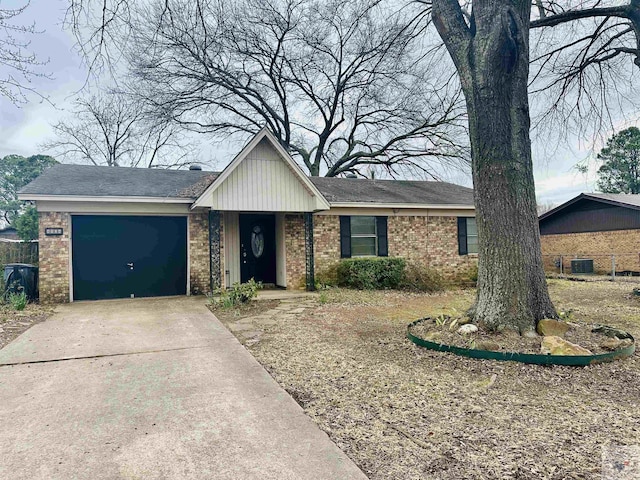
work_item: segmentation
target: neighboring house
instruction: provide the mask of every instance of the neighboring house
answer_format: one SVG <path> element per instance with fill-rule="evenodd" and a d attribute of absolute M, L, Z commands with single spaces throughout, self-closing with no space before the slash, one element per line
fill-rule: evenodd
<path fill-rule="evenodd" d="M 476 261 L 477 242 L 472 189 L 447 183 L 431 182 L 308 177 L 267 129 L 258 133 L 222 172 L 186 171 L 67 165 L 54 166 L 20 191 L 19 199 L 34 201 L 40 216 L 40 295 L 43 302 L 61 302 L 88 299 L 194 294 L 252 279 L 290 289 L 313 288 L 314 274 L 330 268 L 342 258 L 361 256 L 397 256 L 435 268 L 448 277 L 465 276 Z"/>
<path fill-rule="evenodd" d="M 539 217 L 542 251 L 547 269 L 553 269 L 562 254 L 565 271 L 569 271 L 571 258 L 588 258 L 594 260 L 594 271 L 599 272 L 610 272 L 612 268 L 612 255 L 615 255 L 616 271 L 621 272 L 640 272 L 640 195 L 624 194 L 584 193 L 547 212 Z"/>
<path fill-rule="evenodd" d="M 0 229 L 0 242 L 4 241 L 7 242 L 19 242 L 20 240 L 16 229 L 10 226 L 8 226 Z"/>

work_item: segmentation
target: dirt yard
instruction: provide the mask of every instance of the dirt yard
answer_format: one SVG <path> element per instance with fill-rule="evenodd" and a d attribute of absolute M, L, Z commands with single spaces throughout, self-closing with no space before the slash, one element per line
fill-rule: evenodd
<path fill-rule="evenodd" d="M 334 290 L 318 295 L 318 305 L 299 309 L 296 314 L 276 315 L 261 324 L 259 314 L 254 325 L 247 325 L 251 317 L 242 316 L 243 327 L 234 331 L 275 379 L 291 393 L 304 409 L 361 468 L 372 479 L 600 479 L 603 446 L 640 445 L 640 362 L 637 354 L 628 360 L 584 368 L 531 366 L 510 362 L 472 360 L 422 349 L 405 340 L 406 323 L 420 317 L 464 311 L 472 302 L 474 291 L 454 291 L 433 295 L 414 295 L 389 292 L 361 292 Z M 550 288 L 558 309 L 573 310 L 577 319 L 621 327 L 640 339 L 640 298 L 631 296 L 632 284 L 586 283 L 550 280 Z M 248 340 L 241 333 L 250 328 L 261 331 Z M 233 315 L 224 320 L 234 332 Z"/>
<path fill-rule="evenodd" d="M 45 320 L 51 313 L 54 308 L 42 306 L 36 304 L 28 304 L 24 311 L 14 311 L 9 304 L 0 304 L 0 349 L 5 346 L 25 331 L 35 324 Z"/>

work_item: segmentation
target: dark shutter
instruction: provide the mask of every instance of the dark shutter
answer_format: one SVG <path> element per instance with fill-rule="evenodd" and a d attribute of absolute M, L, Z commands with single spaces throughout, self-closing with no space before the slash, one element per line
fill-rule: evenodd
<path fill-rule="evenodd" d="M 351 229 L 350 216 L 340 216 L 340 236 L 341 258 L 351 258 Z"/>
<path fill-rule="evenodd" d="M 467 236 L 467 226 L 466 217 L 458 217 L 458 239 L 459 255 L 468 255 Z"/>
<path fill-rule="evenodd" d="M 377 229 L 377 233 L 378 247 L 377 255 L 385 257 L 388 256 L 388 247 L 387 224 L 387 216 L 376 216 Z"/>

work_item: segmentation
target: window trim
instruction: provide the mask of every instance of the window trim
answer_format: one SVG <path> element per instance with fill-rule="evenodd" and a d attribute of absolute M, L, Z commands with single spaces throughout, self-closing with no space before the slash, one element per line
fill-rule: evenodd
<path fill-rule="evenodd" d="M 475 217 L 466 217 L 466 233 L 467 251 L 467 255 L 477 255 L 478 253 L 477 249 L 478 247 L 478 239 L 477 222 Z M 469 234 L 469 219 L 473 219 L 476 224 L 476 231 L 475 235 L 473 235 Z M 471 237 L 475 237 L 476 239 L 476 251 L 474 252 L 470 252 L 469 249 L 469 238 Z"/>
<path fill-rule="evenodd" d="M 351 253 L 351 257 L 358 258 L 370 258 L 378 256 L 378 234 L 377 217 L 372 215 L 352 215 L 349 220 L 350 224 Z M 352 238 L 374 238 L 374 254 L 358 255 L 353 255 L 353 245 Z M 374 230 L 374 234 L 354 234 L 351 222 L 354 217 L 363 218 L 370 218 L 373 220 Z"/>
<path fill-rule="evenodd" d="M 460 256 L 477 256 L 479 252 L 469 252 L 469 238 L 472 237 L 478 238 L 476 217 L 458 217 L 458 252 Z M 476 235 L 469 235 L 468 221 L 471 219 L 476 220 Z M 476 246 L 478 243 L 476 240 Z"/>

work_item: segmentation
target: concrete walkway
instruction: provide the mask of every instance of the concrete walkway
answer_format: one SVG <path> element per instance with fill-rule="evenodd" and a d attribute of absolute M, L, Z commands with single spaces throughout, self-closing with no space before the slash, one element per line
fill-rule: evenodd
<path fill-rule="evenodd" d="M 33 327 L 0 352 L 0 479 L 363 479 L 367 478 L 335 445 L 204 306 L 202 297 L 77 303 L 60 307 L 52 318 Z"/>

